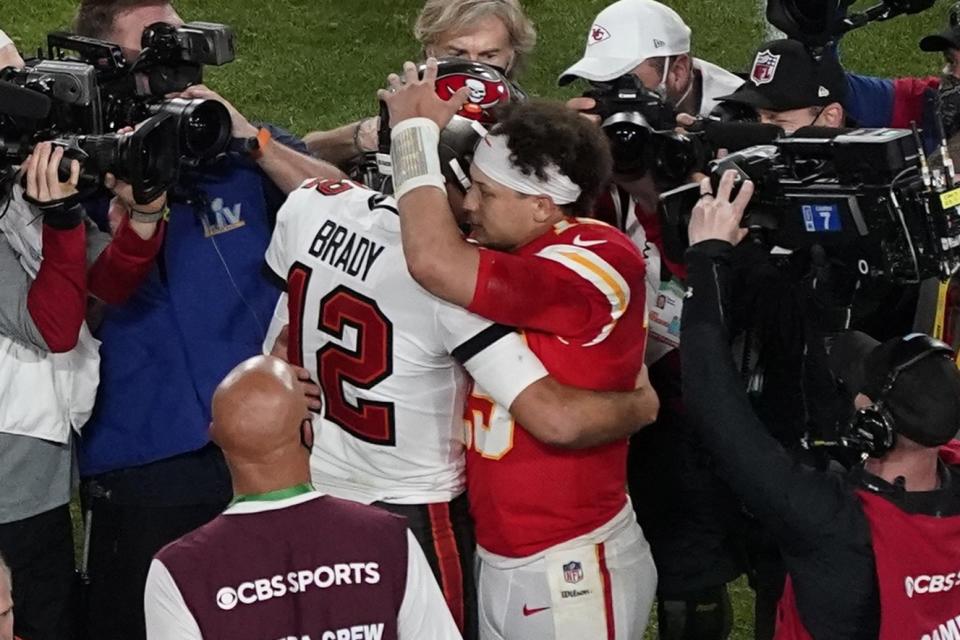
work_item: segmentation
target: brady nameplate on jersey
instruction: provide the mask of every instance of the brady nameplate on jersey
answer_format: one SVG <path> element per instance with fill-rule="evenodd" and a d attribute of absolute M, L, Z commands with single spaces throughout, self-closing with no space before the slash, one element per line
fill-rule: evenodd
<path fill-rule="evenodd" d="M 382 255 L 385 247 L 331 220 L 326 220 L 317 233 L 308 251 L 311 255 L 339 270 L 365 281 L 377 259 Z"/>

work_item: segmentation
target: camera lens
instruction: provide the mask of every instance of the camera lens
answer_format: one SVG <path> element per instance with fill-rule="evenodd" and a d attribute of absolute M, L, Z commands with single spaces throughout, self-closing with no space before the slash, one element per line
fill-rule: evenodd
<path fill-rule="evenodd" d="M 196 159 L 213 157 L 224 151 L 229 142 L 231 133 L 231 124 L 229 114 L 224 106 L 217 102 L 208 100 L 201 102 L 192 108 L 185 111 L 180 124 L 180 134 L 181 148 L 184 155 Z"/>
<path fill-rule="evenodd" d="M 647 148 L 651 135 L 648 129 L 629 123 L 622 122 L 605 126 L 604 131 L 610 141 L 614 167 L 614 172 L 622 174 L 641 174 L 645 172 L 647 166 L 646 159 Z"/>
<path fill-rule="evenodd" d="M 195 100 L 173 99 L 160 103 L 152 108 L 153 113 L 170 114 L 176 123 L 176 136 L 179 146 L 179 154 L 186 160 L 204 160 L 213 158 L 225 151 L 230 141 L 232 127 L 229 112 L 221 103 L 213 100 Z"/>

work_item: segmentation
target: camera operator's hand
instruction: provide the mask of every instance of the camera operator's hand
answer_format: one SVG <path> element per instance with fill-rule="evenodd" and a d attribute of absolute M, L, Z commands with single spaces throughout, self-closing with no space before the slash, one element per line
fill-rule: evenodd
<path fill-rule="evenodd" d="M 112 191 L 115 196 L 111 202 L 108 212 L 108 220 L 112 234 L 116 234 L 121 222 L 124 217 L 129 218 L 129 225 L 142 239 L 149 240 L 155 233 L 161 218 L 154 220 L 145 221 L 141 218 L 150 219 L 165 211 L 167 202 L 166 192 L 147 204 L 138 204 L 134 198 L 132 186 L 128 183 L 117 179 L 112 173 L 107 173 L 104 179 L 104 186 Z"/>
<path fill-rule="evenodd" d="M 112 173 L 107 173 L 104 179 L 104 186 L 113 192 L 119 204 L 126 208 L 129 211 L 137 211 L 148 215 L 152 215 L 160 212 L 166 207 L 167 197 L 166 193 L 163 193 L 151 202 L 144 204 L 137 203 L 134 197 L 132 186 L 128 183 L 118 179 Z"/>
<path fill-rule="evenodd" d="M 63 147 L 55 146 L 50 142 L 42 142 L 37 144 L 33 151 L 23 164 L 26 177 L 25 189 L 27 197 L 42 208 L 53 207 L 66 203 L 79 192 L 77 188 L 80 175 L 80 163 L 76 160 L 71 160 L 70 165 L 70 177 L 65 181 L 61 181 L 58 174 L 59 166 L 64 154 Z"/>
<path fill-rule="evenodd" d="M 167 97 L 174 98 L 214 100 L 223 104 L 230 114 L 232 126 L 232 136 L 235 138 L 251 138 L 257 136 L 258 132 L 258 128 L 254 126 L 229 102 L 217 93 L 210 89 L 204 85 L 194 85 L 181 92 L 167 95 Z"/>
<path fill-rule="evenodd" d="M 132 185 L 119 179 L 113 173 L 107 173 L 104 178 L 104 186 L 112 191 L 115 197 L 111 201 L 108 211 L 108 223 L 110 227 L 111 234 L 115 235 L 123 219 L 127 217 L 131 229 L 144 240 L 148 240 L 154 236 L 161 218 L 157 216 L 166 209 L 167 201 L 167 194 L 163 193 L 151 202 L 144 204 L 137 203 L 134 196 Z M 124 127 L 117 132 L 121 134 L 129 134 L 135 131 L 135 127 Z"/>
<path fill-rule="evenodd" d="M 598 125 L 602 122 L 599 115 L 586 112 L 593 110 L 596 106 L 596 101 L 591 97 L 573 97 L 566 102 L 566 106 L 571 109 L 580 112 L 580 115 L 591 121 Z"/>
<path fill-rule="evenodd" d="M 740 225 L 744 212 L 754 192 L 754 184 L 750 181 L 744 182 L 736 198 L 732 202 L 730 198 L 737 173 L 730 169 L 722 175 L 716 196 L 712 194 L 711 180 L 705 177 L 700 183 L 701 198 L 693 210 L 688 229 L 689 242 L 691 246 L 706 240 L 722 240 L 734 245 L 738 244 L 748 233 L 746 229 L 742 229 Z"/>
<path fill-rule="evenodd" d="M 678 113 L 676 119 L 677 128 L 683 132 L 686 132 L 687 128 L 694 126 L 697 122 L 697 118 L 689 114 L 683 113 Z"/>
<path fill-rule="evenodd" d="M 390 90 L 378 90 L 378 97 L 387 105 L 390 115 L 390 126 L 394 127 L 402 121 L 417 117 L 425 117 L 436 123 L 440 129 L 444 128 L 467 101 L 469 94 L 469 87 L 463 87 L 446 100 L 437 95 L 435 88 L 438 65 L 436 58 L 429 58 L 426 63 L 426 70 L 422 79 L 419 78 L 417 65 L 409 60 L 403 64 L 404 76 L 402 80 L 397 74 L 390 74 L 387 79 Z"/>

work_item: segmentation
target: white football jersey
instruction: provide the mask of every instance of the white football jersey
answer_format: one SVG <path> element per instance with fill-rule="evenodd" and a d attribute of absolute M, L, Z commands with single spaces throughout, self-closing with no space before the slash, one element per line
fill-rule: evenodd
<path fill-rule="evenodd" d="M 311 180 L 292 193 L 280 211 L 266 258 L 269 268 L 286 282 L 286 295 L 281 297 L 264 350 L 269 351 L 282 324 L 289 324 L 289 360 L 308 369 L 323 391 L 322 420 L 314 419 L 315 440 L 310 463 L 315 487 L 336 496 L 368 503 L 380 501 L 402 504 L 420 504 L 450 501 L 464 490 L 464 407 L 467 378 L 460 364 L 503 406 L 509 407 L 522 389 L 548 374 L 517 333 L 445 302 L 424 291 L 409 275 L 402 252 L 399 218 L 394 200 L 349 181 L 335 182 Z"/>

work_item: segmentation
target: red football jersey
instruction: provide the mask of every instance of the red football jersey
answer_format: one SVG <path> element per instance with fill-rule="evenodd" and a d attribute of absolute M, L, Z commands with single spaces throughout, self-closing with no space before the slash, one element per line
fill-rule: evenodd
<path fill-rule="evenodd" d="M 646 338 L 644 263 L 641 255 L 627 236 L 601 221 L 570 218 L 512 254 L 482 250 L 477 286 L 469 310 L 498 322 L 523 328 L 528 344 L 554 378 L 563 383 L 583 388 L 607 391 L 633 389 L 643 361 Z M 467 405 L 467 465 L 468 493 L 479 544 L 487 551 L 507 557 L 526 557 L 595 530 L 613 518 L 625 506 L 627 440 L 595 448 L 576 451 L 558 449 L 541 443 L 511 419 L 507 408 L 497 406 L 476 386 Z"/>

